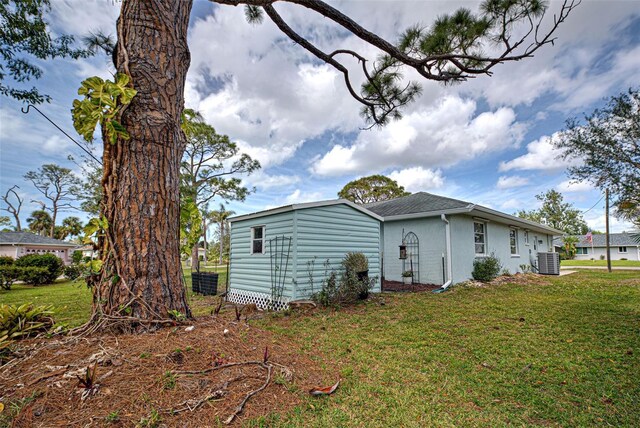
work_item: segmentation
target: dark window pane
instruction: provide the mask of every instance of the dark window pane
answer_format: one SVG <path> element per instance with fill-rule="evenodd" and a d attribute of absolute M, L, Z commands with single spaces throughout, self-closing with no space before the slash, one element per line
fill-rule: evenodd
<path fill-rule="evenodd" d="M 253 253 L 262 253 L 262 244 L 263 244 L 262 240 L 254 240 L 253 243 Z"/>

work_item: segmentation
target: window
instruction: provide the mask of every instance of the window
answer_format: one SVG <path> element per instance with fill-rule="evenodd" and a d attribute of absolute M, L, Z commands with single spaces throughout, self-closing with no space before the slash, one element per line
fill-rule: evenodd
<path fill-rule="evenodd" d="M 528 231 L 524 231 L 524 241 L 525 245 L 529 245 L 529 233 Z"/>
<path fill-rule="evenodd" d="M 618 253 L 627 253 L 627 247 L 625 246 L 620 246 L 622 247 L 618 247 Z"/>
<path fill-rule="evenodd" d="M 534 250 L 536 250 L 537 252 L 538 246 L 538 237 L 536 236 L 534 236 L 534 243 L 533 241 L 534 246 Z"/>
<path fill-rule="evenodd" d="M 265 226 L 257 226 L 251 228 L 251 254 L 264 254 L 264 238 Z"/>
<path fill-rule="evenodd" d="M 474 235 L 475 251 L 476 255 L 486 255 L 486 224 L 481 222 L 474 222 Z"/>
<path fill-rule="evenodd" d="M 517 229 L 516 229 L 511 228 L 509 232 L 510 248 L 511 255 L 517 255 L 519 254 L 518 249 L 518 236 Z"/>
<path fill-rule="evenodd" d="M 576 254 L 579 255 L 587 255 L 588 253 L 588 248 L 586 247 L 577 247 L 576 250 Z"/>

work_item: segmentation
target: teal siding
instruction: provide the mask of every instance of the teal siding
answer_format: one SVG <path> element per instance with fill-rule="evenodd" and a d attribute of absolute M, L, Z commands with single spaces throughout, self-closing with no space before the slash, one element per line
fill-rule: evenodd
<path fill-rule="evenodd" d="M 369 260 L 369 276 L 379 278 L 373 291 L 380 292 L 381 266 L 380 225 L 379 221 L 347 205 L 327 205 L 329 206 L 306 208 L 288 212 L 233 222 L 231 228 L 230 289 L 271 294 L 271 267 L 268 240 L 278 236 L 292 237 L 290 258 L 283 297 L 290 299 L 300 299 L 309 297 L 312 293 L 319 291 L 325 275 L 325 262 L 329 259 L 330 269 L 339 270 L 342 259 L 347 252 L 363 252 Z M 251 227 L 265 225 L 265 254 L 250 254 L 251 244 Z M 313 291 L 309 277 L 310 265 L 313 278 Z"/>
<path fill-rule="evenodd" d="M 269 248 L 269 240 L 277 236 L 284 236 L 293 238 L 293 212 L 289 212 L 235 222 L 231 224 L 230 257 L 230 288 L 239 290 L 271 294 L 271 256 Z M 265 225 L 265 254 L 251 254 L 251 227 Z M 291 250 L 283 297 L 292 299 L 293 293 L 293 279 L 295 274 L 293 260 L 293 255 L 295 248 L 295 244 L 292 240 Z"/>
<path fill-rule="evenodd" d="M 295 234 L 297 238 L 297 250 L 296 259 L 297 273 L 296 299 L 305 298 L 320 289 L 322 281 L 328 273 L 325 264 L 328 260 L 331 269 L 339 270 L 344 255 L 348 252 L 363 252 L 369 261 L 369 276 L 379 278 L 373 291 L 379 292 L 381 275 L 380 268 L 380 222 L 373 218 L 347 205 L 331 205 L 322 207 L 309 208 L 296 211 Z M 309 276 L 310 270 L 313 277 L 313 290 Z"/>

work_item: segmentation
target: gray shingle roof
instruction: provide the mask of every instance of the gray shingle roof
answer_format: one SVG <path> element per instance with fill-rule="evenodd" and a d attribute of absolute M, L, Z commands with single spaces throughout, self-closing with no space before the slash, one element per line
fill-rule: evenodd
<path fill-rule="evenodd" d="M 636 241 L 627 233 L 610 233 L 610 247 L 629 246 L 635 246 L 640 245 L 640 243 Z M 606 247 L 606 238 L 604 234 L 593 234 L 593 247 Z M 575 235 L 579 240 L 575 247 L 592 247 L 591 243 L 586 240 L 586 235 Z M 554 239 L 554 245 L 562 245 L 563 241 L 561 237 Z"/>
<path fill-rule="evenodd" d="M 16 244 L 27 245 L 45 245 L 54 246 L 76 247 L 77 244 L 52 238 L 42 236 L 27 232 L 0 232 L 0 245 Z"/>
<path fill-rule="evenodd" d="M 398 215 L 421 213 L 454 209 L 461 209 L 472 205 L 471 203 L 455 199 L 440 196 L 424 192 L 419 192 L 406 196 L 386 201 L 371 203 L 363 206 L 369 210 L 383 217 Z"/>

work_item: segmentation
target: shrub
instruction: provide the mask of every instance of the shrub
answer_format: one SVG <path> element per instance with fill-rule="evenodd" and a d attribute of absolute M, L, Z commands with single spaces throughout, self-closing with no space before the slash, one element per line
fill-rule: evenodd
<path fill-rule="evenodd" d="M 523 274 L 526 273 L 531 273 L 532 271 L 531 265 L 527 264 L 520 264 L 519 267 Z"/>
<path fill-rule="evenodd" d="M 53 326 L 54 322 L 52 317 L 53 313 L 53 306 L 35 306 L 29 302 L 21 305 L 8 305 L 0 304 L 0 363 L 11 355 L 10 345 L 16 340 L 30 336 L 49 329 Z"/>
<path fill-rule="evenodd" d="M 64 263 L 60 258 L 52 254 L 29 254 L 31 255 L 26 255 L 19 258 L 15 261 L 16 266 L 27 267 L 32 267 L 47 268 L 47 275 L 42 284 L 53 283 L 63 272 Z"/>
<path fill-rule="evenodd" d="M 600 260 L 605 260 L 605 255 L 600 255 Z"/>
<path fill-rule="evenodd" d="M 20 267 L 20 275 L 19 280 L 23 281 L 28 284 L 36 286 L 43 285 L 51 283 L 50 278 L 51 275 L 46 267 Z"/>
<path fill-rule="evenodd" d="M 478 281 L 485 282 L 489 282 L 496 278 L 501 271 L 502 267 L 500 260 L 492 252 L 490 256 L 480 258 L 476 258 L 473 263 L 473 268 L 472 275 L 473 279 Z"/>
<path fill-rule="evenodd" d="M 75 280 L 81 276 L 84 270 L 82 265 L 76 264 L 72 264 L 74 265 L 65 266 L 64 269 L 64 276 L 72 281 Z"/>
<path fill-rule="evenodd" d="M 73 265 L 74 264 L 78 264 L 82 262 L 83 260 L 83 254 L 81 250 L 74 250 L 71 257 Z"/>
<path fill-rule="evenodd" d="M 0 288 L 7 290 L 11 290 L 10 289 L 13 283 L 21 278 L 22 268 L 12 265 L 0 265 Z"/>
<path fill-rule="evenodd" d="M 402 273 L 402 277 L 409 278 L 407 277 L 411 277 L 413 276 L 413 272 L 411 271 L 405 271 Z"/>
<path fill-rule="evenodd" d="M 13 265 L 15 261 L 13 257 L 7 256 L 0 256 L 0 266 L 2 266 Z"/>
<path fill-rule="evenodd" d="M 620 258 L 621 261 L 625 261 L 629 259 L 626 258 Z"/>
<path fill-rule="evenodd" d="M 342 261 L 342 265 L 346 272 L 355 272 L 355 273 L 368 271 L 368 261 L 365 255 L 361 252 L 348 252 Z"/>

